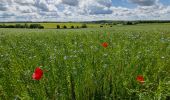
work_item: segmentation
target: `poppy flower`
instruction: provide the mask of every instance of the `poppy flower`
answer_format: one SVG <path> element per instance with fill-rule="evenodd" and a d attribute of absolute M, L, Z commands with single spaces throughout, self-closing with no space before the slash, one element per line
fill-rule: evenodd
<path fill-rule="evenodd" d="M 144 82 L 144 77 L 142 75 L 138 75 L 136 79 L 139 83 L 143 84 Z"/>
<path fill-rule="evenodd" d="M 102 43 L 102 45 L 104 48 L 108 47 L 108 43 L 107 42 L 103 42 L 105 43 Z"/>
<path fill-rule="evenodd" d="M 33 79 L 36 80 L 40 80 L 42 78 L 43 74 L 43 70 L 38 67 L 37 67 L 34 72 L 32 76 Z"/>

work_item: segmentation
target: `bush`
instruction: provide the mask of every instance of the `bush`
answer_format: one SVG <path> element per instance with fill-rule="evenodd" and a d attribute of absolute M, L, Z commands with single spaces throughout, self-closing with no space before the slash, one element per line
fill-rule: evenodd
<path fill-rule="evenodd" d="M 44 26 L 39 26 L 39 29 L 44 29 Z"/>
<path fill-rule="evenodd" d="M 13 25 L 4 25 L 6 24 L 0 25 L 0 28 L 32 28 L 32 29 L 36 28 L 40 29 L 44 29 L 44 26 L 42 26 L 39 24 L 31 24 L 29 27 L 28 24 L 25 23 L 24 25 L 19 24 Z"/>
<path fill-rule="evenodd" d="M 45 27 L 40 25 L 41 24 L 31 24 L 29 28 L 33 29 L 38 28 L 39 29 L 43 29 Z"/>
<path fill-rule="evenodd" d="M 60 25 L 55 26 L 58 28 L 56 29 L 60 29 Z"/>
<path fill-rule="evenodd" d="M 87 25 L 86 24 L 82 24 L 81 28 L 82 27 L 83 28 L 87 28 Z"/>
<path fill-rule="evenodd" d="M 15 26 L 13 25 L 10 25 L 6 26 L 6 28 L 15 28 Z"/>
<path fill-rule="evenodd" d="M 32 29 L 37 28 L 41 25 L 37 24 L 30 24 L 30 28 Z"/>
<path fill-rule="evenodd" d="M 123 25 L 135 25 L 136 23 L 135 22 L 127 21 L 128 22 L 123 22 Z"/>
<path fill-rule="evenodd" d="M 74 27 L 75 26 L 71 26 L 72 30 Z"/>
<path fill-rule="evenodd" d="M 15 27 L 16 28 L 21 28 L 21 25 L 20 24 L 16 24 Z"/>
<path fill-rule="evenodd" d="M 2 24 L 4 25 L 0 25 L 0 28 L 15 28 L 15 25 L 8 25 Z"/>
<path fill-rule="evenodd" d="M 28 24 L 26 23 L 25 22 L 24 28 L 29 28 Z"/>
<path fill-rule="evenodd" d="M 62 27 L 65 29 L 68 27 L 65 25 Z"/>
<path fill-rule="evenodd" d="M 102 25 L 99 27 L 104 27 Z"/>

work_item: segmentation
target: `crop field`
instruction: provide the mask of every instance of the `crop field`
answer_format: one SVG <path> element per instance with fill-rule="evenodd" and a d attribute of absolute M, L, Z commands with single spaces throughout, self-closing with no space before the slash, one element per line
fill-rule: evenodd
<path fill-rule="evenodd" d="M 115 26 L 111 28 L 99 28 L 73 29 L 40 29 L 0 29 L 0 100 L 170 100 L 170 24 L 140 24 L 142 25 L 122 26 Z M 38 66 L 43 72 L 42 76 L 37 79 L 33 78 L 35 70 Z"/>

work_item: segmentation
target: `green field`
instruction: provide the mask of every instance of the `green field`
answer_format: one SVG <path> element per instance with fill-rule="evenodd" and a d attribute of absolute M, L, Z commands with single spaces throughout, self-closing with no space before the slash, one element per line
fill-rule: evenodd
<path fill-rule="evenodd" d="M 40 30 L 36 29 L 0 29 L 0 100 L 169 100 L 170 96 L 170 24 L 141 24 L 129 26 L 116 25 L 111 28 L 106 27 L 102 28 L 72 29 L 66 30 L 68 29 L 44 29 Z M 32 75 L 36 67 L 40 66 L 45 71 L 42 79 L 38 81 L 32 79 Z M 141 84 L 135 79 L 139 75 L 143 75 L 145 83 Z M 106 41 L 109 45 L 105 49 L 101 44 Z M 51 28 L 53 24 L 45 26 Z"/>

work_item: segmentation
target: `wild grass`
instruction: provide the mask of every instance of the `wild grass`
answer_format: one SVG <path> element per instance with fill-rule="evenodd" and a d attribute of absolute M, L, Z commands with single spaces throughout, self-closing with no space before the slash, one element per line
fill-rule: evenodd
<path fill-rule="evenodd" d="M 35 30 L 25 29 L 0 29 L 0 99 L 5 100 L 9 100 L 13 99 L 18 100 L 84 100 L 166 100 L 170 95 L 170 33 L 169 35 L 170 30 L 162 30 L 162 28 L 157 28 L 151 27 L 143 26 L 135 28 L 129 27 L 124 27 L 104 29 L 92 29 L 70 30 Z M 34 69 L 40 65 L 43 70 L 47 70 L 40 81 L 33 80 L 32 76 Z M 145 80 L 144 84 L 140 84 L 136 79 L 137 75 L 143 75 Z M 102 47 L 102 42 L 106 42 L 110 45 L 106 48 Z"/>

